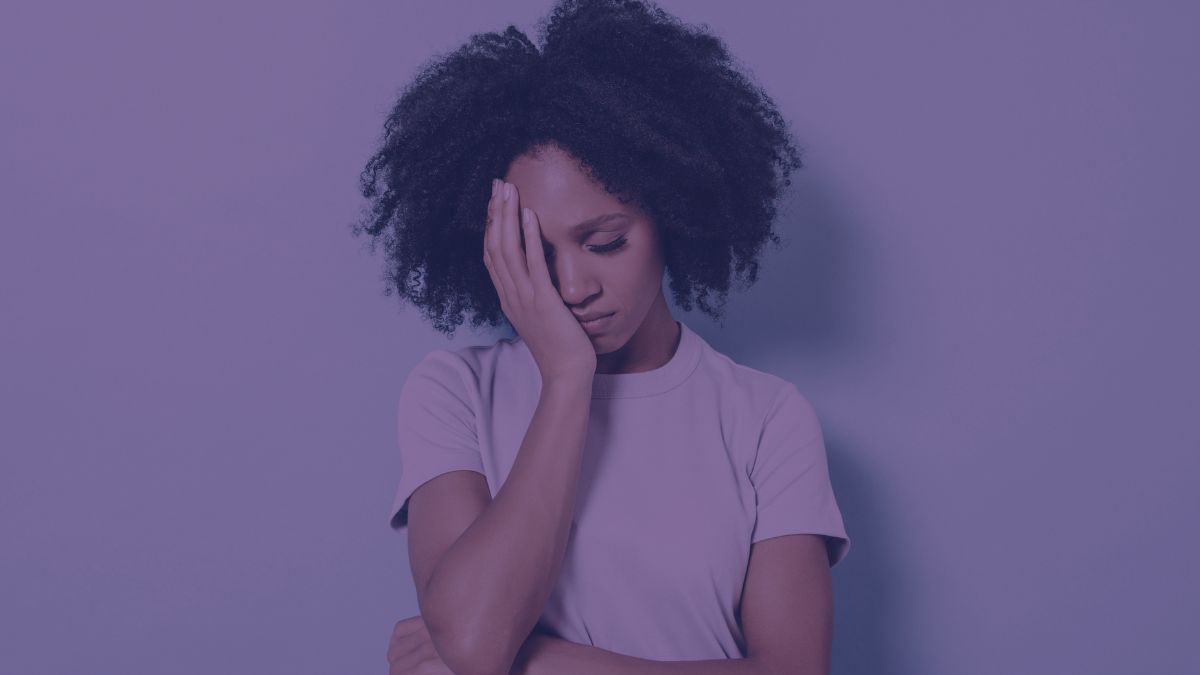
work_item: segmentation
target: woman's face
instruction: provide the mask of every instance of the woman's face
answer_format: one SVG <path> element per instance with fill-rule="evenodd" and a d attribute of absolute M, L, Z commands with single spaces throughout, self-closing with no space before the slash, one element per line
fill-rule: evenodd
<path fill-rule="evenodd" d="M 648 316 L 657 323 L 672 321 L 662 295 L 663 257 L 657 231 L 650 219 L 633 204 L 622 204 L 579 169 L 573 157 L 554 145 L 542 149 L 538 156 L 524 155 L 514 160 L 503 180 L 515 184 L 521 205 L 534 210 L 540 226 L 550 278 L 566 305 L 577 315 L 612 314 L 602 325 L 586 330 L 599 355 L 620 350 L 641 329 Z"/>

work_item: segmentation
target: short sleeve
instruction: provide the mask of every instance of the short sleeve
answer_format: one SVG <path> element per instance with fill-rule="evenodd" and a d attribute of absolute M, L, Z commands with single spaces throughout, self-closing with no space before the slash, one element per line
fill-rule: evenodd
<path fill-rule="evenodd" d="M 397 417 L 397 440 L 401 461 L 401 472 L 392 507 L 390 525 L 395 530 L 406 528 L 408 523 L 408 500 L 412 493 L 424 483 L 441 474 L 457 470 L 470 470 L 485 474 L 479 447 L 472 400 L 467 384 L 470 379 L 469 367 L 459 354 L 439 348 L 431 352 L 412 369 L 403 386 L 399 398 Z"/>
<path fill-rule="evenodd" d="M 814 407 L 789 381 L 776 397 L 765 416 L 751 473 L 751 481 L 755 487 L 757 515 L 751 543 L 786 534 L 819 534 L 825 536 L 831 568 L 848 554 L 850 543 L 829 477 L 826 451 L 822 431 Z"/>

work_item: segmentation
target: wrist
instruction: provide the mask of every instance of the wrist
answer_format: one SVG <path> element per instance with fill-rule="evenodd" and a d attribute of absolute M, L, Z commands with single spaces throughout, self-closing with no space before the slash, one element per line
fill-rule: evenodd
<path fill-rule="evenodd" d="M 543 390 L 550 390 L 557 394 L 586 393 L 590 397 L 594 379 L 594 371 L 574 371 L 574 372 L 550 375 L 543 378 Z"/>

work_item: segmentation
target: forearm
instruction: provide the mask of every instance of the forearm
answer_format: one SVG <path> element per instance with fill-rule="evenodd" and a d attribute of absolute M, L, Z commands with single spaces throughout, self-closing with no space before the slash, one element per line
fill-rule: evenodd
<path fill-rule="evenodd" d="M 771 675 L 771 671 L 759 662 L 746 658 L 679 661 L 659 661 L 635 657 L 534 632 L 521 649 L 510 675 L 560 675 L 567 673 L 574 675 Z"/>
<path fill-rule="evenodd" d="M 568 542 L 591 399 L 591 380 L 582 378 L 573 381 L 545 381 L 540 399 L 511 470 L 493 500 L 442 557 L 432 575 L 426 592 L 431 635 L 442 643 L 452 645 L 453 660 L 475 672 L 506 672 L 540 615 L 558 577 Z"/>

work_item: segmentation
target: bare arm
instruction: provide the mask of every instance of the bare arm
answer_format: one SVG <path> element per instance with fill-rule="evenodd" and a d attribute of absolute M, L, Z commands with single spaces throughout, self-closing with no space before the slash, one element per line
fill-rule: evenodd
<path fill-rule="evenodd" d="M 590 407 L 592 381 L 590 376 L 544 380 L 539 401 L 511 471 L 495 497 L 439 559 L 424 589 L 418 585 L 419 603 L 431 636 L 448 666 L 457 673 L 474 674 L 508 673 L 517 655 L 540 616 L 559 574 L 568 540 Z"/>
<path fill-rule="evenodd" d="M 811 534 L 773 537 L 753 545 L 741 610 L 748 654 L 746 658 L 709 660 L 663 661 L 643 659 L 573 642 L 535 631 L 521 649 L 510 675 L 557 675 L 564 672 L 579 675 L 782 675 L 787 674 L 824 675 L 829 674 L 833 616 L 832 582 L 823 536 Z"/>
<path fill-rule="evenodd" d="M 746 658 L 679 661 L 659 661 L 635 657 L 534 632 L 522 649 L 509 675 L 559 675 L 566 672 L 575 675 L 774 675 L 785 671 L 772 671 L 757 660 Z"/>

